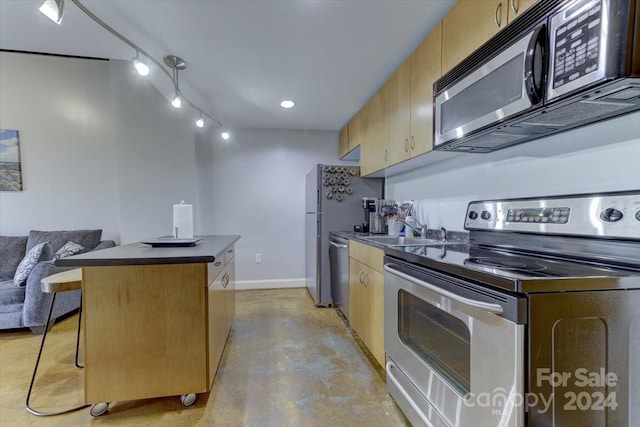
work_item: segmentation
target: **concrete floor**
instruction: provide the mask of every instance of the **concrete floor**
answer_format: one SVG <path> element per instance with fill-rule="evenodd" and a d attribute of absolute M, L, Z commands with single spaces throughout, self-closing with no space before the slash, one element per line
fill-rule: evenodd
<path fill-rule="evenodd" d="M 108 425 L 201 426 L 407 426 L 407 421 L 387 393 L 378 367 L 372 365 L 336 311 L 316 308 L 305 289 L 238 291 L 236 316 L 211 393 L 199 395 L 195 404 L 189 408 L 182 407 L 177 396 L 137 401 L 112 403 L 107 414 L 99 418 L 92 418 L 87 409 L 57 417 L 39 418 L 27 413 L 23 407 L 33 362 L 40 339 L 25 331 L 0 332 L 0 426 L 34 425 L 59 426 L 102 424 Z M 42 378 L 37 382 L 32 405 L 40 409 L 56 410 L 82 400 L 82 377 L 80 371 L 73 367 L 73 349 L 77 317 L 73 316 L 55 325 L 47 342 L 52 354 L 43 354 Z"/>

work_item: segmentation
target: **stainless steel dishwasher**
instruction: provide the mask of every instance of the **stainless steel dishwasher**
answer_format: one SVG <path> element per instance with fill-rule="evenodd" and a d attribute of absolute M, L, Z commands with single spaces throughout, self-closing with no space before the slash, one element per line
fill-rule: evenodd
<path fill-rule="evenodd" d="M 338 308 L 349 321 L 349 267 L 348 240 L 331 234 L 329 241 L 329 255 L 331 275 L 331 296 L 333 306 Z"/>

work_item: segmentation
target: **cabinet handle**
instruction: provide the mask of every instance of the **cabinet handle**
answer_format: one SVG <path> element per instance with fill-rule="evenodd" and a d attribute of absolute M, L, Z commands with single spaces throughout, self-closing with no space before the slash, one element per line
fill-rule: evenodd
<path fill-rule="evenodd" d="M 408 152 L 409 150 L 409 140 L 407 137 L 405 140 L 405 152 Z"/>
<path fill-rule="evenodd" d="M 364 273 L 363 280 L 362 282 L 363 286 L 367 287 L 368 285 L 368 274 L 366 272 L 362 272 Z"/>
<path fill-rule="evenodd" d="M 518 13 L 518 4 L 515 2 L 518 0 L 510 0 L 510 3 L 512 11 L 516 14 Z"/>
<path fill-rule="evenodd" d="M 387 161 L 388 161 L 388 151 L 389 150 L 385 149 L 384 156 L 384 160 Z"/>
<path fill-rule="evenodd" d="M 411 139 L 411 144 L 410 146 L 412 150 L 415 149 L 415 138 L 412 134 Z"/>
<path fill-rule="evenodd" d="M 224 288 L 226 288 L 229 282 L 229 278 L 228 274 L 225 273 L 222 279 L 222 284 Z"/>
<path fill-rule="evenodd" d="M 498 28 L 500 28 L 501 27 L 502 3 L 501 1 L 497 6 L 494 15 L 494 21 Z"/>
<path fill-rule="evenodd" d="M 359 276 L 359 281 L 362 285 L 363 283 L 363 275 L 365 274 L 364 271 L 361 270 Z"/>

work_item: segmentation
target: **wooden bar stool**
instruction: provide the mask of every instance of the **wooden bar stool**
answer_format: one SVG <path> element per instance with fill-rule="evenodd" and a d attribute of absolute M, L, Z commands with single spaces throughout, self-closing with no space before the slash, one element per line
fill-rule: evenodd
<path fill-rule="evenodd" d="M 44 330 L 42 339 L 27 396 L 25 407 L 27 411 L 36 416 L 48 416 L 64 414 L 85 408 L 91 405 L 84 405 L 57 412 L 43 412 L 32 409 L 29 403 L 38 368 L 49 327 L 57 293 L 81 289 L 82 281 L 82 268 L 77 268 L 48 276 L 41 280 L 41 291 L 45 293 L 53 293 L 49 312 Z M 75 358 L 75 366 L 79 368 L 83 367 L 78 363 L 79 344 L 82 314 L 82 303 L 79 310 L 79 314 Z"/>

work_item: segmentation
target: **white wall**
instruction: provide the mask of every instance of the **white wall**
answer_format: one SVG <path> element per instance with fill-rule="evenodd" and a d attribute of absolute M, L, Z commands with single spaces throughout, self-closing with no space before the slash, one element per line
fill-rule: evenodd
<path fill-rule="evenodd" d="M 103 237 L 127 243 L 145 238 L 171 233 L 172 205 L 182 199 L 197 204 L 194 139 L 191 114 L 173 111 L 150 82 L 135 75 L 127 61 L 100 61 L 0 52 L 0 128 L 20 130 L 24 192 L 0 192 L 0 235 L 25 235 L 32 229 L 52 230 L 57 229 L 103 228 Z"/>
<path fill-rule="evenodd" d="M 462 153 L 457 157 L 396 176 L 387 178 L 387 196 L 399 200 L 416 199 L 424 208 L 422 221 L 427 221 L 429 228 L 445 227 L 452 230 L 463 230 L 463 222 L 468 202 L 475 200 L 516 197 L 541 196 L 627 190 L 640 190 L 640 113 L 634 113 L 616 119 L 591 125 L 568 132 L 486 154 L 474 154 Z"/>
<path fill-rule="evenodd" d="M 274 285 L 304 286 L 305 216 L 305 178 L 308 171 L 317 163 L 344 164 L 337 159 L 337 132 L 254 129 L 233 130 L 232 138 L 227 143 L 205 131 L 196 136 L 196 151 L 201 207 L 200 216 L 202 233 L 219 234 L 238 234 L 242 236 L 236 247 L 236 271 L 239 287 L 256 287 Z M 255 263 L 255 253 L 262 253 L 262 264 Z"/>
<path fill-rule="evenodd" d="M 26 235 L 31 229 L 50 230 L 60 229 L 103 228 L 103 238 L 119 238 L 120 220 L 119 216 L 118 183 L 116 177 L 116 148 L 112 141 L 113 119 L 110 94 L 112 87 L 109 76 L 108 62 L 0 52 L 0 128 L 19 130 L 22 170 L 23 192 L 0 192 L 0 235 Z"/>

